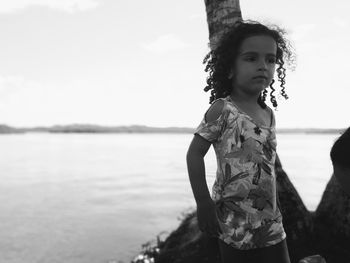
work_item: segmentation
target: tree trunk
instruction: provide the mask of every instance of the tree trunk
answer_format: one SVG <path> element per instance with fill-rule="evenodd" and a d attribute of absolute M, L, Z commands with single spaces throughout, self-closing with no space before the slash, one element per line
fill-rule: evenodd
<path fill-rule="evenodd" d="M 292 262 L 297 262 L 297 260 L 310 255 L 317 254 L 310 245 L 312 243 L 311 238 L 314 227 L 312 215 L 307 209 L 294 186 L 289 179 L 282 167 L 280 160 L 277 155 L 275 166 L 278 194 L 281 212 L 283 216 L 283 223 L 285 231 L 287 235 L 287 241 Z"/>
<path fill-rule="evenodd" d="M 239 1 L 237 0 L 205 0 L 206 9 L 207 17 L 207 21 L 209 30 L 210 48 L 215 49 L 220 39 L 225 32 L 237 21 L 242 19 Z"/>

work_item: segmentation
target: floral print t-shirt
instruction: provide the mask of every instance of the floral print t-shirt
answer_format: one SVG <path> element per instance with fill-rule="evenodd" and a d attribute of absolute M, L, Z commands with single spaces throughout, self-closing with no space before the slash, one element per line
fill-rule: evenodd
<path fill-rule="evenodd" d="M 270 126 L 257 125 L 253 119 L 237 107 L 229 96 L 221 99 L 225 103 L 219 119 L 206 123 L 205 116 L 195 133 L 213 144 L 217 160 L 217 169 L 216 178 L 212 190 L 212 198 L 215 203 L 220 226 L 222 233 L 218 236 L 221 240 L 237 249 L 249 249 L 267 247 L 278 243 L 287 237 L 282 224 L 282 216 L 277 205 L 276 190 L 276 177 L 274 167 L 276 155 L 276 141 L 274 116 L 271 109 L 272 122 Z"/>

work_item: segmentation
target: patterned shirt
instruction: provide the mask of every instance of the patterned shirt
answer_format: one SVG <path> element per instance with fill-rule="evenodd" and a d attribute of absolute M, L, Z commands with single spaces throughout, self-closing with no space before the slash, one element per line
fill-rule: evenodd
<path fill-rule="evenodd" d="M 274 115 L 271 109 L 272 126 L 257 125 L 251 117 L 239 109 L 229 96 L 218 100 L 223 100 L 224 104 L 221 114 L 215 121 L 206 122 L 205 116 L 195 133 L 213 144 L 217 160 L 217 167 L 216 178 L 212 190 L 212 198 L 215 202 L 219 222 L 222 232 L 218 238 L 237 249 L 249 249 L 265 247 L 276 244 L 285 239 L 286 235 L 282 223 L 282 216 L 277 205 L 276 194 L 276 177 L 274 167 L 276 155 L 276 141 Z"/>

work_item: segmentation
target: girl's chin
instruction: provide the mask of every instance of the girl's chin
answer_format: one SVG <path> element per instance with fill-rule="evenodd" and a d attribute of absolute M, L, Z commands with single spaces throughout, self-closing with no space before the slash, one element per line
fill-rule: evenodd
<path fill-rule="evenodd" d="M 263 90 L 269 86 L 265 84 L 267 83 L 255 83 L 249 86 L 241 87 L 240 90 L 247 94 L 254 96 L 256 96 L 260 95 Z"/>
<path fill-rule="evenodd" d="M 268 87 L 269 85 L 269 84 L 268 80 L 262 79 L 261 79 L 254 81 L 252 84 L 252 86 L 256 88 L 256 89 L 260 89 L 261 91 Z"/>
<path fill-rule="evenodd" d="M 249 89 L 249 93 L 253 95 L 259 94 L 258 95 L 268 86 L 264 85 L 255 85 Z"/>
<path fill-rule="evenodd" d="M 267 85 L 264 83 L 265 84 L 257 85 L 256 86 L 256 90 L 259 90 L 260 92 L 267 88 L 269 86 Z"/>

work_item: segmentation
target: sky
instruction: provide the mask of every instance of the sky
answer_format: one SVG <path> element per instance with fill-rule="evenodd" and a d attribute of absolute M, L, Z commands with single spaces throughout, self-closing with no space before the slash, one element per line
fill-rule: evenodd
<path fill-rule="evenodd" d="M 114 126 L 125 125 L 143 125 L 159 127 L 197 127 L 209 105 L 209 94 L 203 91 L 206 75 L 202 61 L 208 50 L 208 32 L 204 1 L 136 0 L 132 1 L 108 0 L 0 0 L 0 123 L 18 127 L 46 126 L 78 123 Z M 286 29 L 298 57 L 295 71 L 287 70 L 286 91 L 290 98 L 278 100 L 279 106 L 276 112 L 277 128 L 344 128 L 349 126 L 350 63 L 350 53 L 348 48 L 350 41 L 349 1 L 301 0 L 245 0 L 240 2 L 243 18 L 257 20 L 264 23 L 276 24 Z"/>

